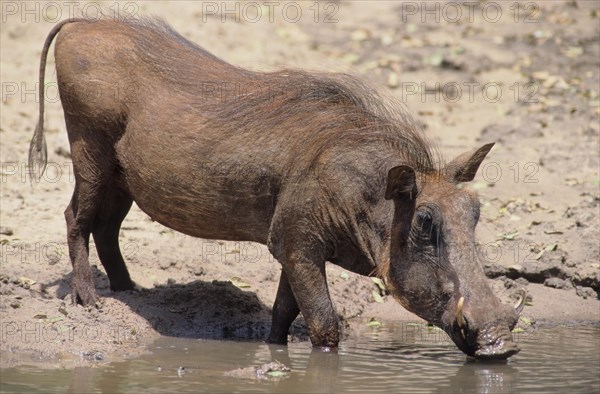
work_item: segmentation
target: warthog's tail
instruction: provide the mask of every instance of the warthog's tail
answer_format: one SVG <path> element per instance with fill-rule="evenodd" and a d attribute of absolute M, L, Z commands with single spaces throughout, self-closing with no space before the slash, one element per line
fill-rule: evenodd
<path fill-rule="evenodd" d="M 47 162 L 47 147 L 44 135 L 44 110 L 45 72 L 47 57 L 50 45 L 63 26 L 69 23 L 86 21 L 86 19 L 78 18 L 71 18 L 63 21 L 57 24 L 50 32 L 45 41 L 41 55 L 39 71 L 39 119 L 32 138 L 30 144 L 28 161 L 29 171 L 31 175 L 31 180 L 39 181 L 45 169 Z"/>

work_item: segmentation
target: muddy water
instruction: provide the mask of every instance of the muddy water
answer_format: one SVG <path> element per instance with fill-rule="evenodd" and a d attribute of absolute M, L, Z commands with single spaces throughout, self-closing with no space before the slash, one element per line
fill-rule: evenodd
<path fill-rule="evenodd" d="M 308 342 L 292 343 L 287 348 L 255 342 L 203 340 L 178 338 L 163 338 L 152 345 L 146 355 L 128 361 L 96 364 L 71 370 L 22 366 L 1 370 L 1 392 L 139 393 L 144 392 L 243 392 L 288 393 L 350 392 L 369 393 L 383 392 L 438 393 L 506 393 L 525 392 L 600 393 L 600 325 L 543 327 L 516 334 L 523 351 L 507 362 L 499 363 L 470 362 L 438 331 L 414 324 L 390 323 L 378 328 L 369 329 L 344 341 L 337 353 L 312 352 Z M 254 368 L 276 360 L 291 368 L 290 372 L 270 372 L 258 379 Z"/>

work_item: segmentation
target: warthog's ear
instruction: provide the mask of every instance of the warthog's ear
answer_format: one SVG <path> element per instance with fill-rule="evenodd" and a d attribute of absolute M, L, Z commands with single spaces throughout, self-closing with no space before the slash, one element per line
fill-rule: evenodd
<path fill-rule="evenodd" d="M 417 192 L 416 181 L 416 177 L 414 169 L 408 166 L 401 165 L 391 168 L 388 173 L 387 184 L 385 195 L 386 200 L 399 198 L 403 199 L 407 197 L 411 199 L 415 197 Z"/>
<path fill-rule="evenodd" d="M 495 143 L 489 143 L 477 149 L 464 153 L 460 155 L 445 166 L 443 170 L 444 175 L 448 181 L 455 183 L 465 182 L 469 182 L 473 180 L 480 165 Z"/>

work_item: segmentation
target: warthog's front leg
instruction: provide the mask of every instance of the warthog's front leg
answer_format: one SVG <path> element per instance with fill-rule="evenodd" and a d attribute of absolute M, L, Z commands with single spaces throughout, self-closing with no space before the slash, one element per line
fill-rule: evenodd
<path fill-rule="evenodd" d="M 337 347 L 339 340 L 338 320 L 330 298 L 326 281 L 325 266 L 325 261 L 315 262 L 296 253 L 292 253 L 289 259 L 283 262 L 283 268 L 301 312 L 306 322 L 312 344 L 316 347 Z"/>
<path fill-rule="evenodd" d="M 287 344 L 287 339 L 289 328 L 297 316 L 300 311 L 298 304 L 295 298 L 286 275 L 282 270 L 280 278 L 277 294 L 273 308 L 272 324 L 270 334 L 267 342 L 277 344 Z"/>

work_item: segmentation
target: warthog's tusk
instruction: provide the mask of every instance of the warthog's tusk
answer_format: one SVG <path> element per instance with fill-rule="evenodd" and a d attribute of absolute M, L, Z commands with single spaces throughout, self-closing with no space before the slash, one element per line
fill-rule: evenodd
<path fill-rule="evenodd" d="M 523 309 L 525 305 L 526 294 L 525 290 L 522 290 L 520 293 L 519 299 L 517 301 L 514 306 L 515 310 L 516 310 L 517 314 L 520 314 Z"/>
<path fill-rule="evenodd" d="M 462 311 L 464 303 L 464 297 L 461 297 L 458 302 L 457 305 L 456 320 L 459 327 L 460 328 L 462 328 L 464 324 L 464 320 Z"/>

